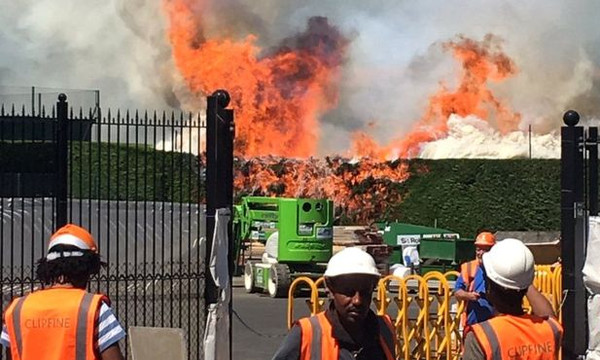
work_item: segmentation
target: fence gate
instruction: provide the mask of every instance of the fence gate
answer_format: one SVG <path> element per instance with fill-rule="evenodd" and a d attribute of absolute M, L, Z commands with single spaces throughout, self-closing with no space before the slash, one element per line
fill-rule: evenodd
<path fill-rule="evenodd" d="M 48 238 L 57 227 L 66 222 L 73 222 L 89 229 L 97 241 L 101 255 L 108 264 L 98 277 L 92 279 L 89 290 L 107 294 L 121 323 L 126 329 L 130 326 L 180 327 L 185 333 L 189 360 L 202 358 L 202 338 L 205 321 L 205 252 L 207 191 L 206 184 L 207 162 L 205 151 L 208 131 L 205 120 L 198 115 L 181 113 L 101 112 L 99 107 L 85 110 L 68 108 L 67 96 L 61 95 L 55 109 L 27 113 L 24 107 L 19 111 L 2 107 L 0 113 L 0 233 L 2 243 L 0 259 L 3 310 L 11 299 L 40 286 L 35 277 L 35 262 L 43 255 Z M 233 184 L 219 183 L 221 190 Z M 121 348 L 128 351 L 125 341 Z"/>

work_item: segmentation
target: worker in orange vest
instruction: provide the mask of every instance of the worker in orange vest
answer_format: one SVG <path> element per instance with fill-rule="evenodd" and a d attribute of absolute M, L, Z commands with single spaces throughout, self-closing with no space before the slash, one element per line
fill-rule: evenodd
<path fill-rule="evenodd" d="M 483 265 L 486 276 L 487 296 L 497 312 L 494 317 L 486 321 L 473 325 L 465 340 L 463 360 L 506 360 L 510 359 L 551 360 L 557 359 L 562 337 L 563 330 L 556 318 L 549 301 L 532 285 L 534 277 L 534 259 L 532 253 L 519 239 L 505 239 L 497 244 L 487 253 L 483 255 Z M 522 304 L 525 295 L 532 307 L 532 315 L 524 314 Z"/>
<path fill-rule="evenodd" d="M 292 328 L 273 358 L 275 360 L 336 360 L 340 359 L 379 360 L 395 360 L 396 332 L 388 316 L 378 316 L 370 309 L 371 299 L 380 276 L 374 260 L 369 254 L 359 248 L 349 247 L 335 254 L 328 263 L 324 277 L 331 299 L 327 310 L 310 317 L 300 319 Z"/>
<path fill-rule="evenodd" d="M 112 311 L 108 298 L 102 295 L 89 293 L 85 290 L 91 275 L 98 274 L 103 264 L 93 237 L 87 230 L 69 223 L 54 233 L 49 242 L 46 255 L 38 261 L 36 273 L 44 288 L 14 299 L 6 310 L 0 343 L 7 348 L 8 358 L 16 360 L 60 360 L 64 359 L 85 360 L 124 360 L 118 342 L 125 337 L 125 333 Z"/>
<path fill-rule="evenodd" d="M 473 324 L 486 320 L 492 317 L 494 310 L 492 306 L 485 295 L 485 281 L 484 272 L 481 263 L 483 254 L 489 251 L 495 245 L 496 241 L 495 236 L 489 232 L 481 232 L 476 238 L 474 242 L 476 250 L 476 259 L 462 264 L 460 270 L 460 275 L 455 284 L 455 290 L 454 294 L 457 300 L 465 302 L 465 309 L 462 316 L 461 323 L 463 330 L 464 335 Z"/>

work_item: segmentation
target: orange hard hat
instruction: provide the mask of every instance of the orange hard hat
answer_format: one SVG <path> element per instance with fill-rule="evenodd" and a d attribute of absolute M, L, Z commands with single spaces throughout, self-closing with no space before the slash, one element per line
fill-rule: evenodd
<path fill-rule="evenodd" d="M 473 243 L 477 246 L 493 246 L 496 242 L 495 236 L 490 232 L 481 232 L 476 238 L 475 243 Z"/>
<path fill-rule="evenodd" d="M 85 229 L 79 226 L 72 224 L 67 224 L 56 231 L 51 237 L 48 246 L 48 250 L 49 252 L 54 245 L 71 245 L 83 250 L 89 250 L 93 252 L 97 252 L 97 246 L 91 234 Z"/>

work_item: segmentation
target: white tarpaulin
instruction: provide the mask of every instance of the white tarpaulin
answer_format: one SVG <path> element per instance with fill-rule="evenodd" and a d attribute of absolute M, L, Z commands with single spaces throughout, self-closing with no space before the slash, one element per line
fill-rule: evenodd
<path fill-rule="evenodd" d="M 588 321 L 589 335 L 588 350 L 586 358 L 594 360 L 600 360 L 600 217 L 589 217 L 589 233 L 586 254 L 586 258 L 583 270 L 583 281 L 585 286 L 590 293 L 588 300 Z"/>
<path fill-rule="evenodd" d="M 230 211 L 227 209 L 217 209 L 215 217 L 215 225 L 209 266 L 210 268 L 210 274 L 219 290 L 219 299 L 217 303 L 209 306 L 204 337 L 204 360 L 223 360 L 230 359 L 229 344 L 231 340 L 229 337 L 229 304 L 231 300 L 231 291 L 228 267 L 228 225 L 230 218 Z"/>

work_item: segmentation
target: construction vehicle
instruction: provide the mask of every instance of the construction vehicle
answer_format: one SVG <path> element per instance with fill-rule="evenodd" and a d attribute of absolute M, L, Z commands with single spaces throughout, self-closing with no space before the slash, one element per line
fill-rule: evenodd
<path fill-rule="evenodd" d="M 234 207 L 233 231 L 235 244 L 236 265 L 240 266 L 243 262 L 244 285 L 247 292 L 267 292 L 272 297 L 287 296 L 290 284 L 297 276 L 306 276 L 316 279 L 322 275 L 333 252 L 333 225 L 334 209 L 332 200 L 319 199 L 277 198 L 248 196 L 241 199 L 241 203 Z M 256 241 L 264 244 L 265 250 L 260 260 L 245 259 L 245 251 L 251 243 Z"/>
<path fill-rule="evenodd" d="M 412 268 L 413 272 L 423 275 L 430 271 L 438 271 L 443 273 L 452 270 L 456 270 L 462 262 L 472 260 L 475 256 L 474 240 L 461 238 L 459 234 L 450 230 L 397 222 L 376 223 L 385 243 L 392 247 L 393 251 L 389 260 L 390 264 L 402 264 Z"/>

